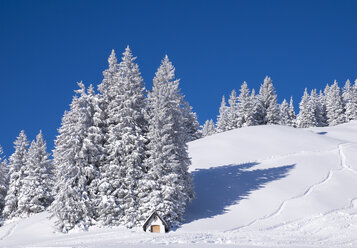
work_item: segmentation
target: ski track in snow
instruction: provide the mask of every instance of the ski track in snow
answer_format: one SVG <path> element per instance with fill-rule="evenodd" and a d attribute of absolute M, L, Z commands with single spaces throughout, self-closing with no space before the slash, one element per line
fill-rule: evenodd
<path fill-rule="evenodd" d="M 343 145 L 354 144 L 350 142 L 346 143 L 342 143 L 338 144 L 337 149 L 339 153 L 340 163 L 340 169 L 330 170 L 325 178 L 321 181 L 314 184 L 309 187 L 301 194 L 295 196 L 283 201 L 276 210 L 271 213 L 260 218 L 255 219 L 249 223 L 235 228 L 224 231 L 225 232 L 237 231 L 250 226 L 260 221 L 266 220 L 270 218 L 274 217 L 280 214 L 284 208 L 287 203 L 293 200 L 305 197 L 309 195 L 315 188 L 328 182 L 332 178 L 334 171 L 338 171 L 347 170 L 357 175 L 357 172 L 348 166 L 346 162 L 346 157 L 343 151 Z M 303 154 L 312 153 L 316 153 L 329 152 L 336 151 L 336 148 L 331 150 L 317 151 L 301 151 L 296 153 L 281 155 L 283 156 L 273 156 L 263 161 L 288 157 Z M 346 207 L 332 210 L 322 215 L 326 215 L 332 212 L 340 211 L 350 207 L 348 206 Z M 353 201 L 357 200 L 357 197 L 351 200 L 350 206 L 352 207 L 354 206 Z M 294 220 L 294 222 L 298 220 Z"/>
<path fill-rule="evenodd" d="M 348 206 L 345 206 L 341 208 L 331 210 L 325 213 L 310 217 L 308 219 L 304 220 L 303 221 L 305 223 L 309 223 L 313 220 L 317 218 L 325 217 L 329 215 L 333 214 L 337 212 L 348 210 L 357 207 L 357 197 L 353 197 L 355 198 L 352 198 Z M 300 219 L 301 220 L 294 220 L 280 224 L 266 228 L 264 229 L 267 230 L 271 230 L 275 229 L 292 224 L 303 220 Z"/>
<path fill-rule="evenodd" d="M 18 222 L 14 222 L 10 227 L 5 233 L 1 238 L 0 236 L 0 240 L 3 240 L 9 237 L 13 234 Z"/>
<path fill-rule="evenodd" d="M 346 143 L 342 144 L 339 144 L 338 149 L 339 147 L 339 152 L 341 161 L 341 165 L 343 168 L 348 170 L 355 174 L 357 174 L 357 172 L 350 167 L 348 165 L 346 161 L 347 161 L 346 157 L 343 151 L 343 146 L 344 144 L 348 144 L 350 143 Z"/>

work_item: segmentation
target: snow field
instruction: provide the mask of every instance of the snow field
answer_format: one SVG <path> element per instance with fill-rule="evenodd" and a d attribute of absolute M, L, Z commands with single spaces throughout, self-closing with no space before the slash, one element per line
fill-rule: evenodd
<path fill-rule="evenodd" d="M 75 230 L 67 234 L 57 233 L 53 226 L 54 219 L 48 219 L 49 213 L 38 214 L 26 219 L 13 221 L 0 228 L 0 247 L 163 247 L 168 245 L 172 247 L 298 247 L 357 247 L 357 122 L 351 122 L 340 126 L 323 128 L 296 129 L 278 126 L 261 126 L 238 129 L 214 135 L 189 143 L 189 148 L 196 192 L 196 198 L 189 206 L 185 214 L 186 220 L 181 227 L 164 235 L 145 233 L 140 229 L 110 228 L 91 227 L 87 232 Z"/>

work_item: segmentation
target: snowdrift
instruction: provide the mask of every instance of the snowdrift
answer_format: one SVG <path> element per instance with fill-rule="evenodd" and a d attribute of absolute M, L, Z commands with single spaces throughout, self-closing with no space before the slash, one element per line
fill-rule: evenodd
<path fill-rule="evenodd" d="M 13 220 L 0 228 L 0 247 L 128 247 L 159 247 L 168 244 L 173 247 L 217 247 L 357 247 L 357 121 L 333 127 L 301 129 L 279 126 L 262 126 L 243 128 L 214 135 L 189 143 L 189 150 L 192 161 L 191 170 L 194 178 L 196 197 L 189 205 L 185 215 L 185 221 L 181 227 L 166 234 L 150 234 L 142 232 L 140 228 L 132 230 L 121 228 L 92 228 L 88 231 L 75 230 L 68 234 L 58 233 L 54 227 L 54 219 L 49 219 L 49 213 L 42 213 L 23 220 Z"/>

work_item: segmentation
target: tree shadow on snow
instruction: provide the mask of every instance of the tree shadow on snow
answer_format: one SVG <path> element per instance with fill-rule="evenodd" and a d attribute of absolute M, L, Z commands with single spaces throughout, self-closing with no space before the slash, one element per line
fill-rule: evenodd
<path fill-rule="evenodd" d="M 197 219 L 208 218 L 225 213 L 228 207 L 238 202 L 243 199 L 247 198 L 252 191 L 257 190 L 263 187 L 268 183 L 286 177 L 289 171 L 294 168 L 295 164 L 266 169 L 259 169 L 248 171 L 246 170 L 260 163 L 245 163 L 247 164 L 235 165 L 230 165 L 192 171 L 196 196 L 187 207 L 184 217 L 184 223 L 189 223 Z"/>

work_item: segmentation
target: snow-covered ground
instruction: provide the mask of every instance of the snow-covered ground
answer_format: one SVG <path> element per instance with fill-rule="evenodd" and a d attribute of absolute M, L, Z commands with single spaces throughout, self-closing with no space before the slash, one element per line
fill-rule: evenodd
<path fill-rule="evenodd" d="M 278 126 L 261 126 L 238 129 L 200 139 L 189 144 L 196 194 L 196 199 L 188 206 L 185 223 L 181 227 L 166 234 L 157 234 L 145 233 L 140 229 L 128 230 L 124 228 L 92 228 L 88 231 L 73 231 L 68 234 L 57 233 L 48 213 L 42 213 L 23 220 L 14 220 L 0 228 L 0 247 L 162 247 L 168 244 L 172 247 L 318 247 L 357 247 L 357 121 L 334 127 L 301 129 Z"/>

